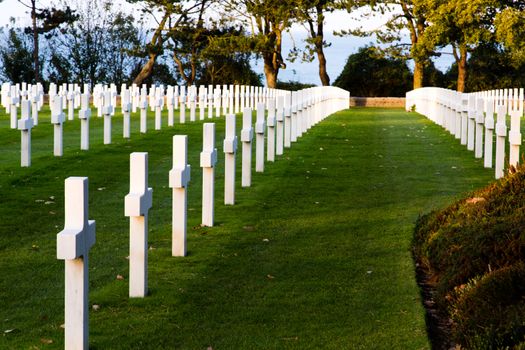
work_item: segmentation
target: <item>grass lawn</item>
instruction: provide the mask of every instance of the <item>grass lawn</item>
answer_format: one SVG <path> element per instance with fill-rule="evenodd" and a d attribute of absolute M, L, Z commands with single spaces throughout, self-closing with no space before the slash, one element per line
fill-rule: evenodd
<path fill-rule="evenodd" d="M 357 108 L 335 114 L 312 129 L 273 163 L 266 163 L 265 173 L 253 173 L 252 188 L 240 188 L 240 151 L 237 157 L 236 206 L 223 206 L 223 157 L 224 118 L 215 119 L 219 157 L 216 173 L 216 228 L 200 228 L 201 180 L 199 156 L 202 146 L 202 121 L 168 128 L 165 115 L 163 129 L 155 132 L 153 113 L 149 114 L 149 133 L 138 134 L 138 114 L 133 116 L 131 140 L 122 139 L 122 118 L 114 117 L 113 145 L 103 146 L 103 118 L 91 118 L 91 151 L 80 151 L 80 121 L 65 122 L 64 157 L 53 158 L 52 133 L 48 112 L 40 115 L 40 124 L 33 132 L 33 165 L 29 168 L 19 167 L 20 132 L 9 129 L 8 116 L 0 114 L 0 332 L 0 349 L 63 348 L 64 262 L 56 259 L 56 235 L 63 227 L 63 180 L 69 176 L 89 176 L 89 218 L 97 221 L 97 241 L 90 254 L 90 303 L 100 307 L 90 311 L 90 347 L 94 349 L 208 349 L 429 349 L 424 316 L 409 249 L 417 217 L 493 180 L 493 170 L 488 170 L 444 130 L 419 115 L 396 109 Z M 124 197 L 129 191 L 129 152 L 149 151 L 149 183 L 154 191 L 149 223 L 149 296 L 144 299 L 128 299 L 128 220 L 124 215 Z M 171 135 L 188 134 L 192 177 L 188 191 L 188 257 L 171 258 L 171 190 L 168 186 L 168 173 L 171 168 Z"/>

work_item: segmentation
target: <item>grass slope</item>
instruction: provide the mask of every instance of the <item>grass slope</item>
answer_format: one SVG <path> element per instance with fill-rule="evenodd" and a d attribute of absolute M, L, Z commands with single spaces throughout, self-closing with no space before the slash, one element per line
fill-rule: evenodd
<path fill-rule="evenodd" d="M 237 205 L 223 206 L 223 147 L 218 147 L 219 161 L 216 172 L 216 228 L 200 228 L 201 171 L 198 162 L 202 141 L 202 122 L 190 123 L 154 132 L 152 116 L 147 135 L 138 135 L 138 115 L 134 115 L 131 140 L 121 139 L 122 118 L 114 117 L 114 145 L 102 146 L 102 118 L 92 118 L 92 150 L 79 152 L 79 121 L 66 122 L 64 158 L 52 157 L 52 129 L 45 114 L 33 135 L 33 166 L 27 169 L 19 168 L 19 132 L 9 130 L 7 115 L 0 118 L 0 270 L 0 331 L 11 330 L 0 338 L 0 348 L 63 348 L 63 262 L 55 259 L 56 234 L 63 228 L 63 183 L 67 176 L 89 176 L 90 218 L 97 220 L 97 241 L 90 254 L 90 304 L 100 305 L 99 311 L 90 310 L 90 346 L 95 349 L 121 348 L 242 349 L 345 349 L 420 349 L 429 347 L 410 249 L 414 222 L 420 214 L 441 206 L 464 193 L 489 182 L 493 174 L 439 127 L 419 115 L 388 109 L 355 109 L 335 114 L 312 129 L 272 164 L 266 162 L 266 172 L 254 175 L 252 188 L 240 188 L 240 153 L 237 159 Z M 154 189 L 149 236 L 149 284 L 151 295 L 142 299 L 128 299 L 128 221 L 123 215 L 123 199 L 129 190 L 129 152 L 149 151 L 150 185 Z M 188 209 L 188 258 L 170 257 L 171 192 L 168 186 L 168 172 L 171 167 L 171 135 L 189 135 L 189 161 L 192 167 Z M 224 135 L 224 120 L 216 118 L 218 146 Z M 125 280 L 115 279 L 119 273 Z"/>

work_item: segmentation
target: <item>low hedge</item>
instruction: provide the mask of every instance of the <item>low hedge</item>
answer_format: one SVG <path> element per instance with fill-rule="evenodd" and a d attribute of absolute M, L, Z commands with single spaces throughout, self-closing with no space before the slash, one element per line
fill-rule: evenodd
<path fill-rule="evenodd" d="M 506 177 L 441 210 L 432 212 L 420 218 L 416 224 L 413 249 L 415 259 L 427 275 L 427 279 L 435 291 L 435 301 L 439 308 L 452 320 L 452 336 L 455 342 L 463 347 L 472 349 L 509 348 L 525 348 L 525 167 L 521 166 L 516 170 L 512 169 Z"/>

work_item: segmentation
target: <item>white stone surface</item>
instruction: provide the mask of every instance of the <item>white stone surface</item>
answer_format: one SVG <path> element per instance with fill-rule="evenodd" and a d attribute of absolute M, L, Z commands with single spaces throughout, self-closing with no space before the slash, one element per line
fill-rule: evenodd
<path fill-rule="evenodd" d="M 110 91 L 106 91 L 104 94 L 104 105 L 103 109 L 104 123 L 104 144 L 111 144 L 112 140 L 112 116 L 114 112 L 114 106 L 112 103 L 113 99 Z"/>
<path fill-rule="evenodd" d="M 496 134 L 496 146 L 495 169 L 495 178 L 498 179 L 504 176 L 504 170 L 505 148 L 505 140 L 507 132 L 506 123 L 506 119 L 507 113 L 505 105 L 498 105 L 496 109 L 497 113 Z"/>
<path fill-rule="evenodd" d="M 26 100 L 21 102 L 21 118 L 18 122 L 18 128 L 21 132 L 21 167 L 29 167 L 31 164 L 31 130 L 33 127 L 34 120 L 31 117 L 31 111 L 32 109 L 30 101 Z"/>
<path fill-rule="evenodd" d="M 250 187 L 251 185 L 252 145 L 253 136 L 252 119 L 252 110 L 249 108 L 245 108 L 243 112 L 243 126 L 241 131 L 242 153 L 242 172 L 241 187 Z"/>
<path fill-rule="evenodd" d="M 493 159 L 493 139 L 495 123 L 494 120 L 494 100 L 491 98 L 487 98 L 485 101 L 484 111 L 485 109 L 485 138 L 484 147 L 485 145 L 484 154 L 484 168 L 491 168 Z"/>
<path fill-rule="evenodd" d="M 12 85 L 14 86 L 11 86 L 10 95 L 10 101 L 9 99 L 10 107 L 9 106 L 10 114 L 10 123 L 11 129 L 16 129 L 17 127 L 17 122 L 18 118 L 17 113 L 17 107 L 20 103 L 20 99 L 16 86 Z"/>
<path fill-rule="evenodd" d="M 62 108 L 63 107 L 62 98 L 61 96 L 57 94 L 52 102 L 51 117 L 51 122 L 54 126 L 54 156 L 63 156 L 63 124 L 65 120 L 65 115 Z"/>
<path fill-rule="evenodd" d="M 276 112 L 276 102 L 274 98 L 269 99 L 267 104 L 268 108 L 267 125 L 267 138 L 266 136 L 267 144 L 267 159 L 270 163 L 275 161 L 275 142 Z"/>
<path fill-rule="evenodd" d="M 191 169 L 187 159 L 188 139 L 186 135 L 175 135 L 173 138 L 173 166 L 169 173 L 169 187 L 172 188 L 173 195 L 172 202 L 172 256 L 186 256 L 187 250 L 186 238 L 187 230 L 187 187 L 190 180 Z"/>
<path fill-rule="evenodd" d="M 139 104 L 140 114 L 140 133 L 146 133 L 147 131 L 147 111 L 148 107 L 147 90 L 145 87 L 142 87 L 141 92 Z"/>
<path fill-rule="evenodd" d="M 476 124 L 475 137 L 475 158 L 483 158 L 483 134 L 485 118 L 484 113 L 484 100 L 481 98 L 477 98 L 476 101 L 475 120 Z"/>
<path fill-rule="evenodd" d="M 205 226 L 212 227 L 214 222 L 214 168 L 217 161 L 217 150 L 215 147 L 215 123 L 203 123 L 203 150 L 200 154 L 200 165 L 203 169 L 202 205 L 202 225 Z"/>
<path fill-rule="evenodd" d="M 65 260 L 65 339 L 64 343 L 65 349 L 89 349 L 89 329 L 88 302 L 89 296 L 88 255 L 90 248 L 95 244 L 95 221 L 88 219 L 88 179 L 84 177 L 70 177 L 65 180 L 65 227 L 57 236 L 57 259 Z M 62 106 L 61 98 L 55 100 L 60 101 Z"/>
<path fill-rule="evenodd" d="M 275 128 L 276 136 L 276 155 L 282 155 L 284 150 L 284 96 L 278 96 L 277 99 L 276 122 L 276 130 Z"/>
<path fill-rule="evenodd" d="M 135 152 L 130 154 L 130 192 L 125 197 L 125 216 L 130 218 L 130 232 L 129 275 L 129 297 L 145 297 L 148 293 L 148 212 L 152 205 L 152 197 L 153 189 L 148 187 L 148 152 Z"/>
<path fill-rule="evenodd" d="M 264 153 L 265 145 L 265 131 L 266 127 L 265 118 L 265 103 L 257 103 L 256 122 L 255 126 L 256 140 L 256 172 L 264 172 L 264 161 L 265 151 Z"/>
<path fill-rule="evenodd" d="M 224 201 L 225 205 L 235 205 L 235 162 L 237 146 L 236 125 L 236 118 L 235 114 L 229 114 L 226 116 L 225 137 L 223 144 L 223 148 L 225 155 L 225 174 L 224 197 Z"/>
<path fill-rule="evenodd" d="M 123 115 L 123 138 L 130 138 L 131 122 L 130 114 L 132 109 L 131 91 L 129 89 L 125 89 L 121 91 L 121 108 Z"/>

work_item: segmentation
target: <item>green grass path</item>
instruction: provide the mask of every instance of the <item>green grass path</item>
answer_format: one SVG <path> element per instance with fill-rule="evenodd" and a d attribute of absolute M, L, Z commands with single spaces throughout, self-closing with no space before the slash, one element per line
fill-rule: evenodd
<path fill-rule="evenodd" d="M 201 171 L 198 160 L 201 144 L 202 122 L 175 126 L 141 135 L 134 129 L 131 140 L 122 140 L 119 129 L 121 118 L 115 118 L 114 146 L 102 146 L 102 120 L 93 118 L 92 151 L 79 152 L 78 121 L 67 123 L 64 158 L 53 158 L 51 126 L 42 124 L 34 133 L 38 147 L 30 169 L 19 168 L 19 132 L 8 130 L 7 117 L 0 114 L 0 326 L 1 349 L 63 348 L 63 262 L 55 259 L 56 234 L 63 228 L 63 180 L 68 176 L 89 176 L 90 218 L 97 221 L 97 241 L 90 255 L 90 303 L 101 307 L 90 311 L 90 346 L 94 349 L 265 349 L 429 349 L 424 318 L 410 250 L 415 218 L 493 180 L 493 170 L 487 170 L 453 137 L 421 116 L 394 109 L 355 109 L 335 114 L 312 129 L 273 163 L 266 163 L 265 174 L 253 174 L 253 187 L 240 189 L 240 151 L 237 158 L 236 206 L 223 206 L 223 119 L 216 119 L 219 162 L 216 172 L 216 228 L 200 228 Z M 150 296 L 142 300 L 128 300 L 128 221 L 123 215 L 123 199 L 129 190 L 129 152 L 148 151 L 150 155 L 150 185 L 154 190 L 149 235 Z M 173 134 L 189 134 L 189 161 L 192 167 L 188 209 L 188 258 L 170 257 L 171 191 L 168 187 L 168 172 L 171 167 L 171 138 Z"/>

